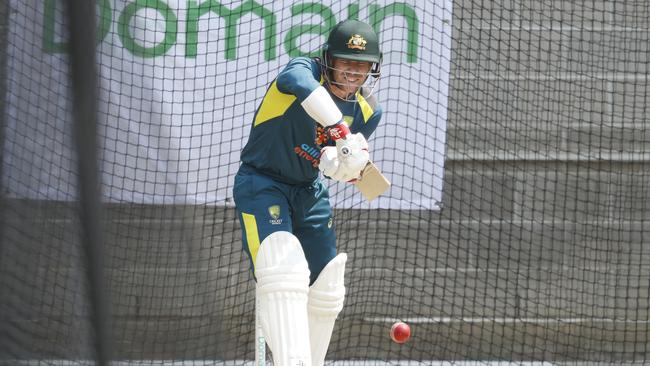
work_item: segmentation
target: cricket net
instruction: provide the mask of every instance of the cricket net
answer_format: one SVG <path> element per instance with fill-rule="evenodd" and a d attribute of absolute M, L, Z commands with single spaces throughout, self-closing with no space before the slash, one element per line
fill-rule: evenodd
<path fill-rule="evenodd" d="M 650 250 L 643 242 L 650 233 L 650 137 L 647 126 L 650 5 L 644 1 L 375 1 L 256 1 L 98 0 L 96 6 L 97 135 L 98 171 L 80 172 L 78 161 L 88 153 L 75 144 L 73 84 L 64 0 L 13 0 L 0 2 L 0 105 L 2 162 L 0 240 L 0 365 L 91 365 L 101 343 L 115 365 L 210 365 L 251 363 L 254 358 L 254 285 L 241 244 L 241 232 L 232 201 L 232 182 L 256 107 L 276 74 L 292 56 L 315 56 L 329 29 L 340 19 L 355 18 L 367 21 L 377 29 L 385 55 L 376 95 L 383 108 L 383 120 L 370 142 L 372 158 L 394 184 L 378 201 L 366 203 L 352 185 L 331 184 L 339 251 L 349 253 L 346 277 L 347 297 L 332 338 L 326 362 L 372 365 L 495 364 L 642 364 L 650 361 Z M 102 239 L 104 286 L 90 286 L 89 278 L 95 271 L 86 254 L 88 218 L 78 182 L 82 172 L 100 177 L 101 219 L 94 232 Z M 98 337 L 92 304 L 98 291 L 107 300 L 109 333 Z M 393 344 L 387 332 L 397 319 L 411 324 L 412 338 L 403 345 Z"/>

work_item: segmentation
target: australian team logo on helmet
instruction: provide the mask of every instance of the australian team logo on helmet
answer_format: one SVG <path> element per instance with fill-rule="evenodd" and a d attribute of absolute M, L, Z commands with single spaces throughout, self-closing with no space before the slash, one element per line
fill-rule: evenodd
<path fill-rule="evenodd" d="M 332 77 L 332 72 L 335 71 L 332 60 L 335 58 L 367 62 L 371 63 L 370 71 L 363 76 L 364 80 L 362 87 L 370 92 L 371 94 L 380 76 L 380 71 L 382 58 L 382 54 L 380 50 L 378 36 L 371 26 L 366 23 L 356 20 L 345 20 L 335 25 L 328 37 L 327 41 L 323 47 L 321 63 L 324 77 L 327 82 L 331 84 L 341 84 L 341 82 L 334 81 Z"/>
<path fill-rule="evenodd" d="M 358 34 L 353 34 L 355 35 L 352 35 L 347 44 L 347 47 L 351 49 L 360 50 L 365 50 L 367 42 L 362 36 Z"/>

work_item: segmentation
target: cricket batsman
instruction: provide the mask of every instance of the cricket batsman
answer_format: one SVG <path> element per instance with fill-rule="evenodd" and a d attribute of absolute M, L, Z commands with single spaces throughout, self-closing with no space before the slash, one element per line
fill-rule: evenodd
<path fill-rule="evenodd" d="M 328 190 L 319 177 L 319 170 L 326 177 L 345 183 L 356 181 L 369 160 L 367 140 L 379 124 L 382 112 L 373 94 L 373 90 L 379 78 L 382 58 L 377 35 L 368 24 L 353 19 L 339 22 L 331 31 L 320 58 L 299 57 L 291 60 L 270 85 L 255 114 L 248 141 L 241 153 L 241 164 L 234 183 L 234 198 L 243 234 L 243 247 L 249 258 L 255 279 L 259 319 L 276 366 L 323 366 L 336 318 L 342 309 L 345 295 L 344 281 L 345 253 L 336 254 L 336 239 Z"/>

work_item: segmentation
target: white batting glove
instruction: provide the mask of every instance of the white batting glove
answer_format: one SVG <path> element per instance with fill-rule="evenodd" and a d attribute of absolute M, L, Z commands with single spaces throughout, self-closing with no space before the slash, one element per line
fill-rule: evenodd
<path fill-rule="evenodd" d="M 335 175 L 340 166 L 340 161 L 339 161 L 336 147 L 330 146 L 322 148 L 321 152 L 319 165 L 319 169 L 325 176 L 330 177 Z"/>
<path fill-rule="evenodd" d="M 332 147 L 326 147 L 321 150 L 321 155 L 319 167 L 323 174 L 335 180 L 345 182 L 353 181 L 360 178 L 361 171 L 364 169 L 369 160 L 368 145 L 365 138 L 361 133 L 347 135 L 346 138 L 336 140 L 336 148 Z"/>
<path fill-rule="evenodd" d="M 350 134 L 345 138 L 336 140 L 336 145 L 338 154 L 340 160 L 352 159 L 349 164 L 353 165 L 352 161 L 362 157 L 362 151 L 368 152 L 368 145 L 367 141 L 364 136 L 360 132 L 355 134 Z M 366 160 L 363 166 L 365 166 Z"/>
<path fill-rule="evenodd" d="M 336 141 L 338 156 L 343 168 L 343 173 L 345 181 L 347 181 L 359 178 L 361 172 L 365 167 L 369 160 L 368 145 L 367 141 L 361 133 L 349 134 L 345 139 L 341 139 Z"/>

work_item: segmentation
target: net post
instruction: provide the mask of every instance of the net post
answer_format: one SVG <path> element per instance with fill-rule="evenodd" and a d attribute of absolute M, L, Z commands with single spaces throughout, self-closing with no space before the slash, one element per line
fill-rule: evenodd
<path fill-rule="evenodd" d="M 80 219 L 82 227 L 82 242 L 86 256 L 88 291 L 91 310 L 91 320 L 94 332 L 95 361 L 97 366 L 108 366 L 111 359 L 111 341 L 108 304 L 110 300 L 105 283 L 104 255 L 104 242 L 102 234 L 102 206 L 100 201 L 101 189 L 97 125 L 98 121 L 98 77 L 96 67 L 96 0 L 67 0 L 67 9 L 70 52 L 70 76 L 72 83 L 73 109 L 72 107 L 73 127 L 77 157 L 78 178 L 78 195 L 80 210 Z"/>

